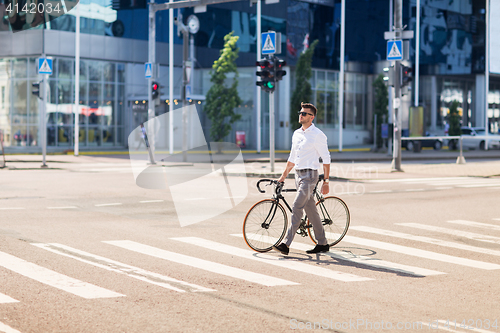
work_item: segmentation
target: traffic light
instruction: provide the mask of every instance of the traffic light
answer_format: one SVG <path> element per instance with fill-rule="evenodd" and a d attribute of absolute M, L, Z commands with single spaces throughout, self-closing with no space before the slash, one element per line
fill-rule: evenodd
<path fill-rule="evenodd" d="M 275 89 L 275 72 L 274 63 L 267 59 L 256 61 L 256 65 L 260 67 L 257 71 L 256 75 L 261 77 L 261 81 L 256 81 L 256 85 L 260 86 L 264 91 L 269 92 L 273 92 Z"/>
<path fill-rule="evenodd" d="M 158 83 L 156 82 L 152 82 L 151 90 L 152 92 L 152 97 L 153 99 L 157 99 L 160 95 L 159 87 L 160 89 L 160 87 Z"/>
<path fill-rule="evenodd" d="M 392 67 L 386 67 L 383 69 L 384 73 L 384 77 L 383 79 L 387 84 L 389 86 L 394 86 L 394 66 L 390 66 Z"/>
<path fill-rule="evenodd" d="M 401 88 L 405 87 L 410 85 L 413 79 L 413 70 L 412 68 L 407 66 L 401 65 Z"/>
<path fill-rule="evenodd" d="M 40 96 L 40 82 L 33 82 L 32 85 L 32 94 L 38 97 L 38 98 L 42 98 Z"/>
<path fill-rule="evenodd" d="M 286 75 L 286 71 L 282 69 L 285 65 L 286 67 L 286 61 L 281 59 L 275 58 L 275 63 L 274 61 L 275 69 L 275 81 L 277 82 L 283 79 L 281 78 Z"/>

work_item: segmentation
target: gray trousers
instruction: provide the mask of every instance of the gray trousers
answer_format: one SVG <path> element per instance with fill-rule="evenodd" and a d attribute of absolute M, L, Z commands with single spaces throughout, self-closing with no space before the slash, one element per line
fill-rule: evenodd
<path fill-rule="evenodd" d="M 313 196 L 313 190 L 318 180 L 319 174 L 318 170 L 307 169 L 305 170 L 296 170 L 295 179 L 297 191 L 297 195 L 292 206 L 292 211 L 291 224 L 288 229 L 283 242 L 289 247 L 300 225 L 304 210 L 313 227 L 315 237 L 319 245 L 326 245 L 327 241 L 321 220 L 315 204 L 315 200 Z"/>

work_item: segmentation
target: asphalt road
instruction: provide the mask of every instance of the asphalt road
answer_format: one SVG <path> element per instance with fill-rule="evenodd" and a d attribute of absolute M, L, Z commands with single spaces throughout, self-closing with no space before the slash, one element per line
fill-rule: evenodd
<path fill-rule="evenodd" d="M 345 239 L 327 254 L 309 255 L 303 250 L 314 247 L 308 238 L 296 237 L 288 257 L 275 252 L 258 254 L 250 250 L 241 237 L 244 216 L 253 203 L 271 195 L 258 193 L 255 187 L 257 177 L 230 176 L 228 181 L 247 181 L 247 194 L 230 201 L 215 189 L 212 196 L 199 196 L 212 190 L 205 181 L 195 182 L 191 204 L 193 215 L 208 215 L 219 210 L 224 213 L 181 228 L 173 199 L 177 193 L 168 189 L 145 189 L 137 186 L 129 164 L 122 160 L 81 157 L 78 163 L 52 161 L 50 170 L 0 170 L 0 332 L 264 332 L 315 331 L 370 332 L 380 331 L 499 332 L 500 213 L 498 209 L 500 177 L 467 176 L 434 171 L 427 165 L 409 165 L 406 173 L 387 173 L 385 164 L 365 164 L 354 173 L 353 164 L 337 165 L 338 180 L 331 184 L 332 191 L 344 199 L 351 211 L 351 227 Z M 293 193 L 285 196 L 292 202 Z"/>

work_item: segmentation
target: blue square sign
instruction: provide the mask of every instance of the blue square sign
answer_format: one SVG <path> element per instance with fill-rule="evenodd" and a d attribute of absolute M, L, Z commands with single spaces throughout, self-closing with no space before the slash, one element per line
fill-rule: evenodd
<path fill-rule="evenodd" d="M 53 71 L 53 66 L 52 59 L 44 58 L 39 58 L 38 61 L 38 73 L 41 74 L 47 74 L 51 75 Z"/>
<path fill-rule="evenodd" d="M 272 54 L 276 53 L 276 33 L 274 32 L 268 32 L 266 33 L 262 33 L 262 54 Z"/>
<path fill-rule="evenodd" d="M 387 44 L 387 60 L 402 60 L 403 58 L 403 52 L 402 41 L 400 40 L 396 40 L 394 41 L 388 41 Z"/>
<path fill-rule="evenodd" d="M 152 76 L 152 64 L 150 63 L 145 63 L 145 78 L 151 78 Z"/>

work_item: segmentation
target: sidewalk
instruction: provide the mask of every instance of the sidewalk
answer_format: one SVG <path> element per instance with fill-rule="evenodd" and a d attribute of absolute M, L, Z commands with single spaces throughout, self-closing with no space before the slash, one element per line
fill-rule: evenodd
<path fill-rule="evenodd" d="M 419 153 L 407 151 L 402 151 L 402 168 L 404 172 L 393 172 L 391 165 L 392 157 L 385 153 L 379 153 L 357 149 L 346 149 L 342 152 L 335 151 L 331 152 L 332 163 L 331 168 L 331 177 L 347 179 L 400 178 L 469 176 L 484 177 L 500 176 L 500 150 L 478 151 L 464 151 L 465 164 L 455 164 L 459 153 L 455 151 L 442 150 L 438 151 L 430 150 L 424 150 Z M 130 167 L 128 151 L 123 151 L 117 154 L 82 155 L 76 157 L 72 155 L 46 155 L 47 169 L 41 169 L 42 155 L 6 155 L 6 167 L 0 169 L 0 176 L 6 170 L 70 170 L 80 170 L 97 165 L 103 168 L 125 168 Z M 289 153 L 282 151 L 276 153 L 274 172 L 271 172 L 271 167 L 269 161 L 269 153 L 264 151 L 260 154 L 243 151 L 247 177 L 278 178 L 284 170 Z M 241 172 L 231 173 L 231 169 L 227 171 L 229 175 L 242 176 Z M 3 159 L 0 155 L 0 166 L 3 166 Z M 147 154 L 143 154 L 140 158 L 147 159 Z"/>

